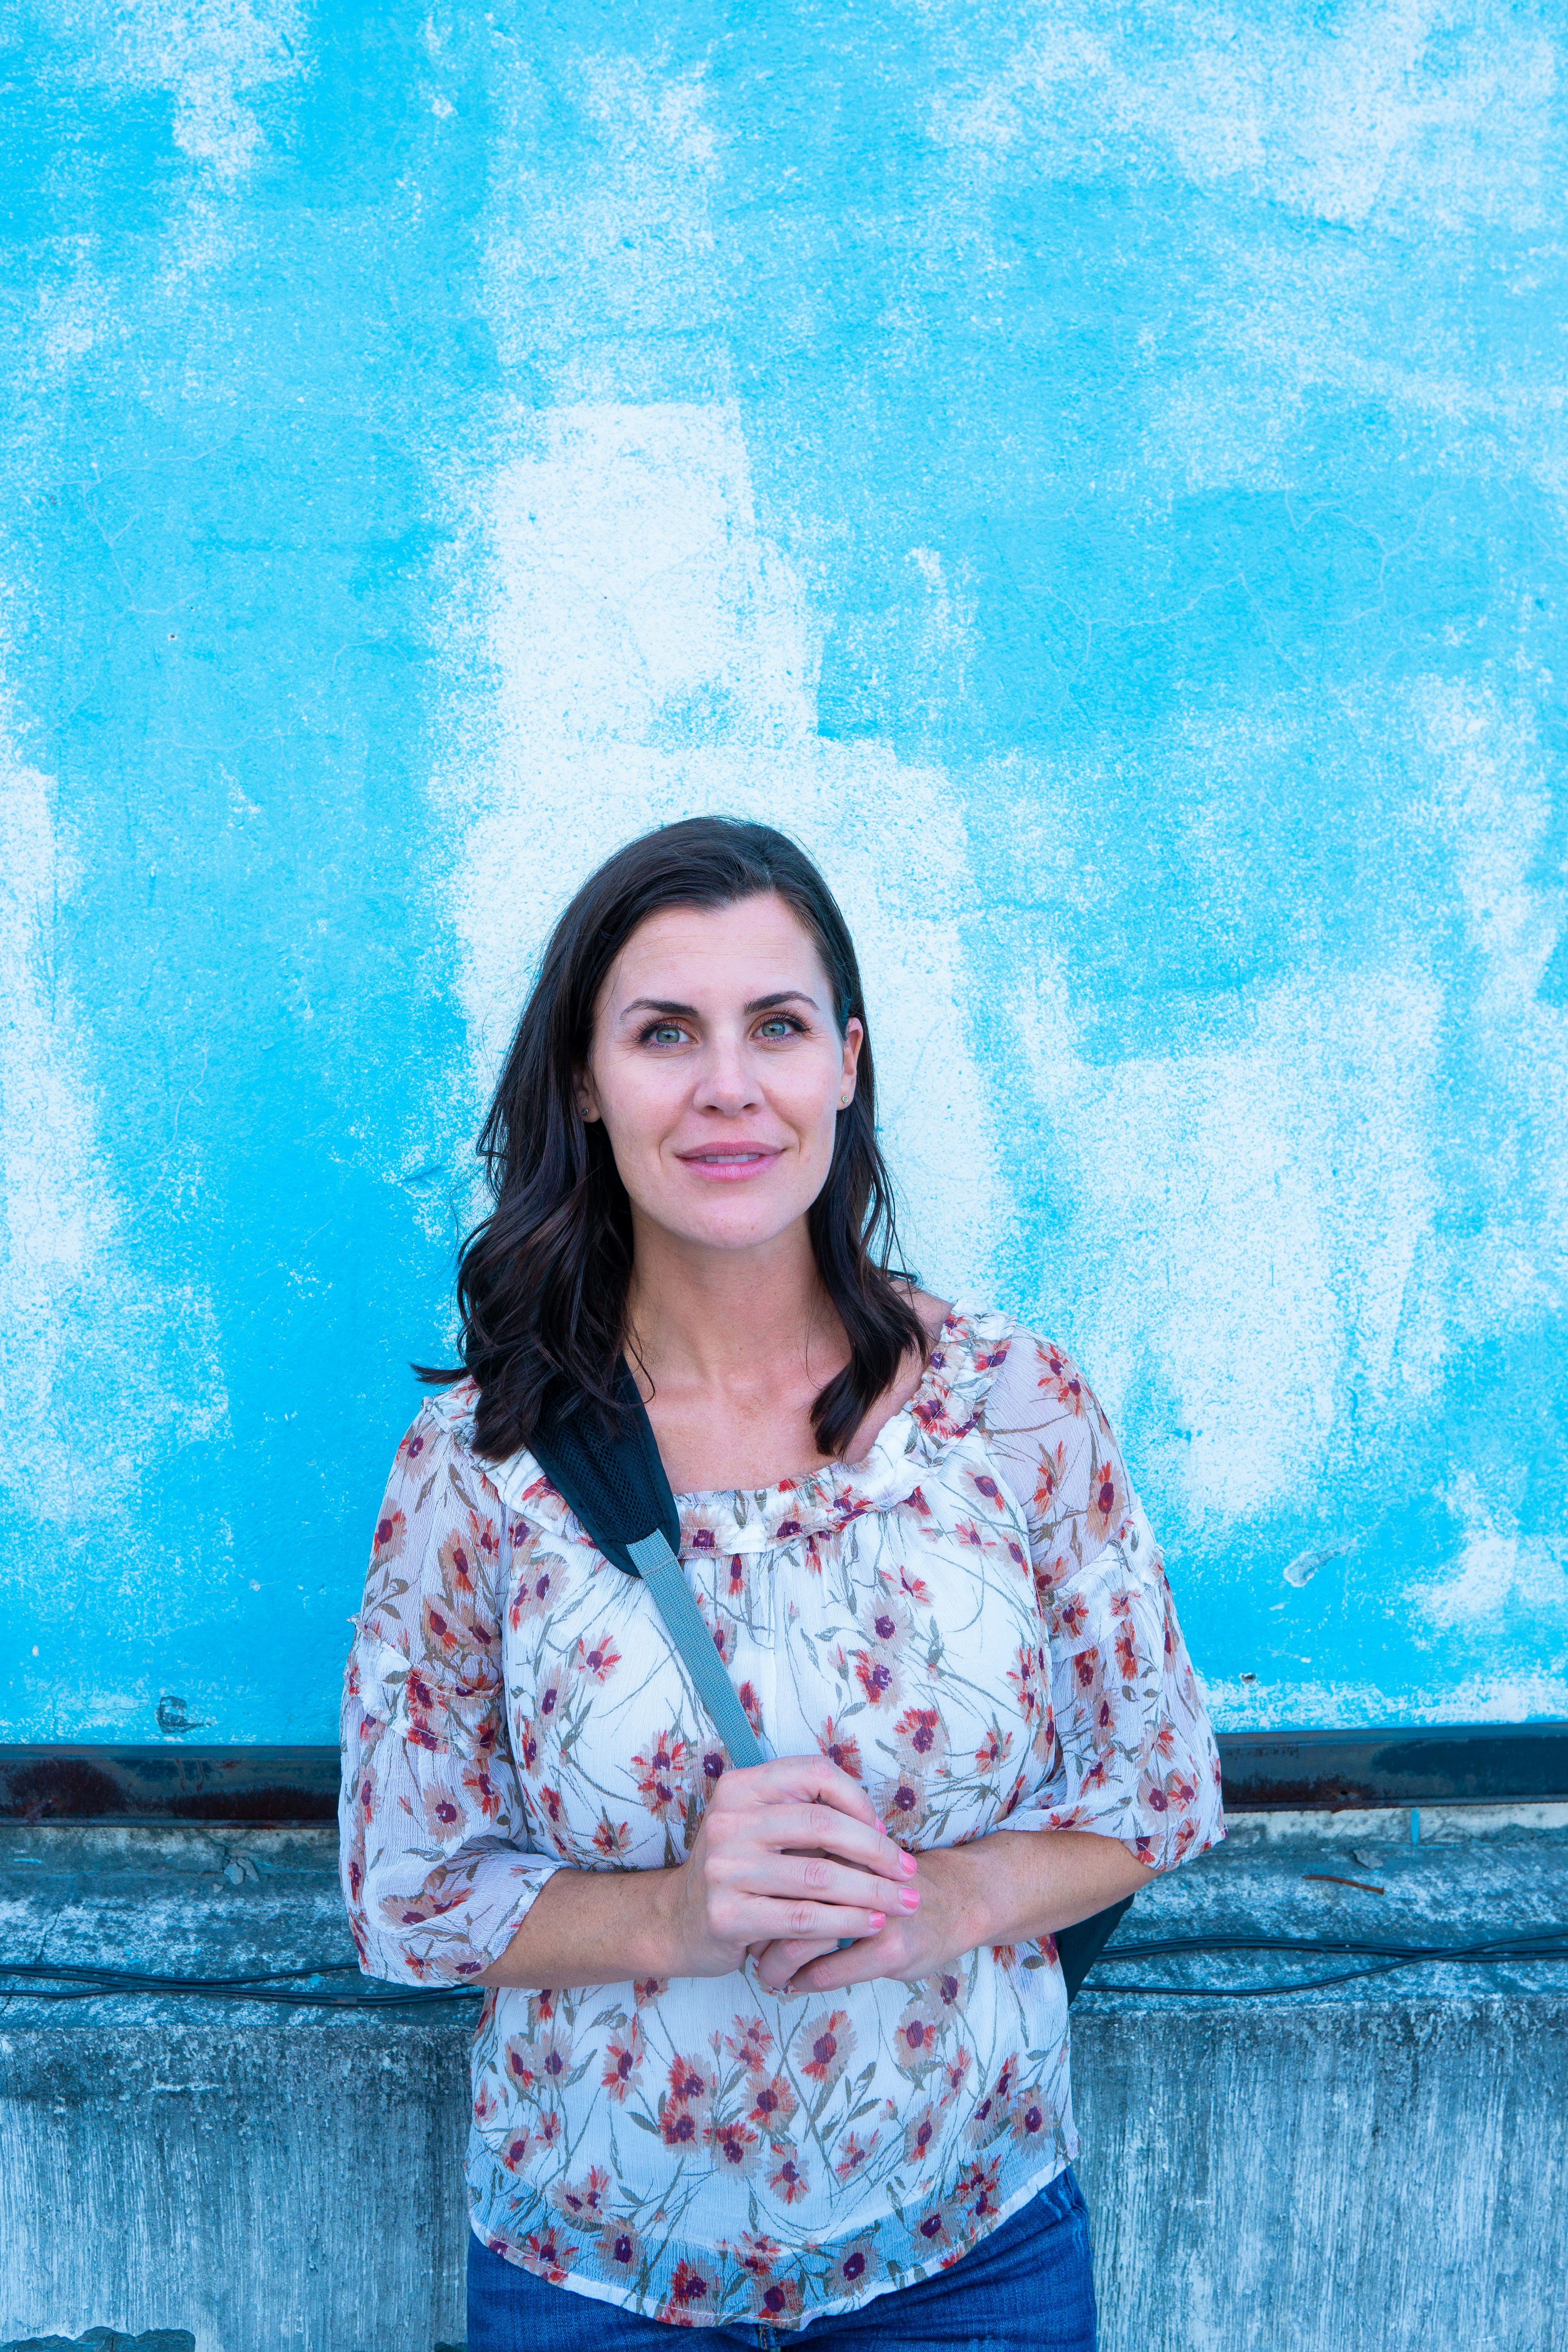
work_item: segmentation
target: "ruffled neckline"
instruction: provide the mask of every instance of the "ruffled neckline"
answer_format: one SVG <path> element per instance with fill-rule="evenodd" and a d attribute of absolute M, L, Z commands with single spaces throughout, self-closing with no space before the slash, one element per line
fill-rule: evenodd
<path fill-rule="evenodd" d="M 934 1464 L 973 1426 L 979 1400 L 1005 1355 L 1009 1318 L 960 1303 L 952 1307 L 935 1339 L 921 1380 L 910 1398 L 887 1419 L 865 1454 L 856 1462 L 836 1461 L 760 1489 L 698 1490 L 675 1496 L 682 1530 L 681 1553 L 710 1551 L 730 1555 L 759 1551 L 806 1538 L 831 1535 L 865 1510 L 889 1510 L 908 1500 Z M 526 1447 L 499 1464 L 480 1465 L 508 1509 L 537 1527 L 587 1542 L 584 1528 Z M 474 1391 L 465 1381 L 436 1400 L 433 1407 L 459 1436 L 471 1437 Z"/>

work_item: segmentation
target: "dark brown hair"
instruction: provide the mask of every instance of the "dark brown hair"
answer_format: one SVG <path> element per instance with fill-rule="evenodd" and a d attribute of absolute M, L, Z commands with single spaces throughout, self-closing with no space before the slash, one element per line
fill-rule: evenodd
<path fill-rule="evenodd" d="M 499 1459 L 527 1444 L 550 1383 L 565 1379 L 614 1421 L 614 1370 L 622 1348 L 633 1249 L 630 1208 L 603 1123 L 583 1119 L 575 1087 L 591 1048 L 594 1012 L 603 983 L 629 937 L 650 916 L 674 907 L 715 908 L 770 892 L 783 898 L 815 940 L 832 987 L 837 1026 L 867 1019 L 857 960 L 845 919 L 816 867 L 789 838 L 766 825 L 705 816 L 668 825 L 626 845 L 584 883 L 553 929 L 477 1144 L 496 1204 L 464 1244 L 457 1276 L 464 1366 L 479 1386 L 474 1440 L 480 1454 Z M 876 1139 L 872 1054 L 868 1035 L 862 1041 L 853 1099 L 839 1114 L 828 1175 L 806 1219 L 818 1272 L 850 1342 L 850 1360 L 814 1400 L 813 1430 L 823 1454 L 838 1456 L 911 1346 L 926 1354 L 926 1334 L 900 1283 L 890 1182 Z M 454 1371 L 416 1367 L 423 1380 L 451 1381 Z"/>

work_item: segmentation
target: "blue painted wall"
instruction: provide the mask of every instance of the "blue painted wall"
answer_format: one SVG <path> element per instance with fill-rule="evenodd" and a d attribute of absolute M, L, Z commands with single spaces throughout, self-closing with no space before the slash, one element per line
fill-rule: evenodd
<path fill-rule="evenodd" d="M 1565 902 L 1565 21 L 1552 6 L 935 1 L 454 8 L 64 0 L 6 19 L 0 635 L 5 1192 L 4 1720 L 10 1740 L 160 1737 L 331 1739 L 342 1654 L 384 1465 L 416 1397 L 406 1360 L 441 1351 L 474 1125 L 544 926 L 591 863 L 646 823 L 711 806 L 773 816 L 822 856 L 861 936 L 914 1256 L 933 1286 L 1004 1299 L 1078 1348 L 1125 1435 L 1223 1724 L 1479 1719 L 1568 1713 L 1568 1502 L 1564 1499 Z"/>

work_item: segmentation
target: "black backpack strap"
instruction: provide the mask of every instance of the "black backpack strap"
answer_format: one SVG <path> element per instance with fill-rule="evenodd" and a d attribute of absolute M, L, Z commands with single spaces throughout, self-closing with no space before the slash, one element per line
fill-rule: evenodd
<path fill-rule="evenodd" d="M 640 1577 L 649 1590 L 668 1637 L 733 1763 L 742 1769 L 767 1760 L 679 1565 L 679 1517 L 645 1407 L 624 1359 L 616 1372 L 616 1422 L 613 1431 L 595 1410 L 558 1382 L 548 1395 L 528 1447 L 602 1553 L 626 1573 Z"/>

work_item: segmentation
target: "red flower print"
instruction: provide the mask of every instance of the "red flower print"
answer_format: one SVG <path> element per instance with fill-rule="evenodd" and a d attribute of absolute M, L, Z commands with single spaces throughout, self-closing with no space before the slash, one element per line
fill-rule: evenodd
<path fill-rule="evenodd" d="M 426 1825 L 436 1837 L 449 1837 L 462 1826 L 466 1817 L 456 1791 L 439 1782 L 432 1782 L 421 1791 Z"/>
<path fill-rule="evenodd" d="M 837 2009 L 818 2012 L 804 2021 L 792 2038 L 797 2070 L 825 2087 L 837 2081 L 854 2053 L 857 2037 L 848 2012 Z"/>
<path fill-rule="evenodd" d="M 880 2264 L 874 2244 L 868 2240 L 862 2240 L 849 2246 L 837 2259 L 832 2274 L 851 2294 L 860 2292 L 879 2274 Z"/>
<path fill-rule="evenodd" d="M 470 1553 L 468 1539 L 462 1534 L 455 1532 L 447 1537 L 439 1548 L 437 1558 L 449 1593 L 455 1594 L 463 1601 L 471 1601 L 476 1590 L 476 1563 Z"/>
<path fill-rule="evenodd" d="M 578 2249 L 565 2244 L 555 2229 L 530 2235 L 525 2241 L 523 2251 L 525 2267 L 554 2284 L 562 2284 L 567 2276 L 569 2268 L 577 2258 Z"/>
<path fill-rule="evenodd" d="M 854 1668 L 857 1679 L 868 1702 L 876 1706 L 896 1705 L 900 1695 L 900 1685 L 895 1667 L 889 1659 L 862 1650 L 854 1654 Z"/>
<path fill-rule="evenodd" d="M 395 1470 L 414 1471 L 426 1449 L 428 1439 L 422 1420 L 410 1429 L 399 1448 L 395 1462 Z"/>
<path fill-rule="evenodd" d="M 637 2007 L 640 2009 L 660 2000 L 668 1989 L 669 1980 L 654 1977 L 633 1981 L 634 1998 Z"/>
<path fill-rule="evenodd" d="M 943 2021 L 942 2012 L 922 1990 L 915 1995 L 901 2014 L 891 2038 L 895 2062 L 901 2071 L 918 2077 L 936 2063 Z"/>
<path fill-rule="evenodd" d="M 972 2064 L 973 2053 L 966 2046 L 961 2045 L 953 2054 L 943 2063 L 943 2073 L 946 2087 L 944 2098 L 949 2099 L 956 2097 L 963 2088 Z"/>
<path fill-rule="evenodd" d="M 1058 1638 L 1074 1642 L 1080 1636 L 1088 1622 L 1088 1611 L 1080 1596 L 1068 1595 L 1054 1611 L 1051 1619 L 1053 1632 Z"/>
<path fill-rule="evenodd" d="M 701 2121 L 689 2106 L 681 2102 L 661 2099 L 658 2115 L 659 2127 L 665 2145 L 676 2149 L 695 2150 L 700 2145 L 702 2134 Z"/>
<path fill-rule="evenodd" d="M 534 1565 L 531 1563 L 516 1581 L 510 1606 L 510 1620 L 514 1632 L 519 1630 L 524 1622 L 544 1614 L 550 1607 L 553 1592 L 555 1572 L 553 1564 Z"/>
<path fill-rule="evenodd" d="M 688 2309 L 707 2297 L 710 2290 L 710 2280 L 690 2262 L 684 2258 L 679 2263 L 671 2279 L 669 2292 L 672 2301 L 679 2306 Z"/>
<path fill-rule="evenodd" d="M 406 1520 L 401 1509 L 395 1509 L 381 1517 L 377 1524 L 373 1548 L 372 1566 L 380 1567 L 396 1559 L 402 1553 L 406 1531 Z"/>
<path fill-rule="evenodd" d="M 755 2083 L 753 2100 L 746 2120 L 776 2145 L 784 2140 L 798 2103 L 788 2079 L 782 2074 L 775 2074 Z"/>
<path fill-rule="evenodd" d="M 707 2137 L 707 2146 L 716 2169 L 738 2176 L 750 2169 L 755 2159 L 761 2143 L 757 2133 L 740 2120 L 724 2124 L 710 2124 Z"/>
<path fill-rule="evenodd" d="M 915 2224 L 915 2234 L 926 2249 L 932 2251 L 943 2247 L 949 2242 L 950 2235 L 948 2218 L 944 2206 L 939 2203 L 921 2215 Z"/>
<path fill-rule="evenodd" d="M 836 2176 L 842 2181 L 848 2179 L 868 2162 L 875 2149 L 879 2135 L 879 2130 L 874 2130 L 868 2142 L 863 2144 L 855 2132 L 847 2133 L 840 2144 L 841 2153 L 835 2166 Z"/>
<path fill-rule="evenodd" d="M 1126 1683 L 1133 1682 L 1137 1678 L 1139 1662 L 1136 1641 L 1131 1628 L 1124 1624 L 1117 1633 L 1115 1643 L 1115 1654 L 1121 1679 Z"/>
<path fill-rule="evenodd" d="M 894 1727 L 894 1739 L 900 1756 L 916 1770 L 938 1764 L 946 1755 L 947 1735 L 940 1712 L 933 1706 L 907 1708 Z"/>
<path fill-rule="evenodd" d="M 773 2045 L 773 2035 L 761 2016 L 744 2017 L 737 2013 L 734 2019 L 734 2032 L 725 2036 L 724 2046 L 750 2074 L 756 2074 L 763 2071 L 767 2056 Z"/>
<path fill-rule="evenodd" d="M 769 2176 L 769 2188 L 788 2205 L 792 2205 L 804 2198 L 809 2191 L 809 2178 L 800 2168 L 795 2152 L 791 2150 Z"/>
<path fill-rule="evenodd" d="M 792 2279 L 773 2279 L 763 2290 L 757 2300 L 757 2311 L 764 2324 L 792 2325 L 801 2307 L 801 2292 L 799 2283 Z"/>
<path fill-rule="evenodd" d="M 500 1811 L 500 1798 L 495 1789 L 487 1764 L 476 1763 L 465 1768 L 461 1776 L 463 1787 L 477 1803 L 481 1813 L 487 1821 L 494 1820 Z"/>
<path fill-rule="evenodd" d="M 647 1757 L 637 1755 L 631 1760 L 639 1776 L 637 1786 L 647 1810 L 656 1821 L 664 1822 L 671 1811 L 683 1809 L 683 1784 L 688 1764 L 688 1744 L 670 1731 L 660 1736 Z"/>
<path fill-rule="evenodd" d="M 623 2103 L 639 2080 L 644 2056 L 644 2041 L 640 2021 L 634 2015 L 622 2033 L 612 2035 L 605 2045 L 603 2056 L 602 2088 L 616 2101 Z"/>
<path fill-rule="evenodd" d="M 977 1773 L 986 1774 L 995 1769 L 1010 1752 L 1012 1742 L 1012 1734 L 1004 1736 L 998 1727 L 994 1725 L 980 1748 L 975 1751 L 974 1764 Z"/>
<path fill-rule="evenodd" d="M 904 2143 L 905 2161 L 922 2170 L 939 2140 L 939 2122 L 937 2109 L 928 2100 L 911 2116 L 905 2127 Z"/>
<path fill-rule="evenodd" d="M 594 2226 L 601 2220 L 604 2200 L 610 2185 L 610 2175 L 604 2167 L 591 2166 L 585 2181 L 580 2184 L 559 2180 L 549 2190 L 551 2200 L 567 2221 L 581 2226 Z"/>
<path fill-rule="evenodd" d="M 610 1636 L 606 1634 L 595 1638 L 591 1645 L 583 1638 L 577 1643 L 574 1663 L 578 1671 L 588 1675 L 598 1685 L 604 1685 L 621 1663 L 621 1655 Z"/>
<path fill-rule="evenodd" d="M 614 1861 L 625 1855 L 630 1844 L 629 1822 L 624 1821 L 617 1826 L 611 1823 L 606 1815 L 602 1814 L 593 1837 L 595 1847 L 606 1860 Z"/>
<path fill-rule="evenodd" d="M 1096 1467 L 1091 1477 L 1089 1505 L 1085 1517 L 1085 1524 L 1090 1535 L 1102 1542 L 1120 1530 L 1124 1510 L 1124 1496 L 1114 1455 L 1108 1454 Z"/>
<path fill-rule="evenodd" d="M 965 2207 L 975 2219 L 995 2217 L 1002 2202 L 999 2187 L 1000 2158 L 994 2158 L 988 2164 L 974 2163 L 962 2175 L 953 2190 L 953 2203 Z"/>
<path fill-rule="evenodd" d="M 1085 1408 L 1085 1387 L 1076 1364 L 1062 1351 L 1054 1346 L 1047 1346 L 1041 1353 L 1042 1370 L 1037 1384 L 1041 1390 L 1055 1395 L 1057 1401 L 1075 1415 L 1082 1414 Z"/>
<path fill-rule="evenodd" d="M 1031 2093 L 1019 2099 L 1014 2108 L 1011 2122 L 1013 2136 L 1022 2146 L 1037 2143 L 1054 2128 L 1055 2113 L 1038 2093 Z"/>
<path fill-rule="evenodd" d="M 644 2258 L 641 2236 L 628 2222 L 611 2221 L 605 2225 L 598 2242 L 599 2257 L 613 2270 L 631 2276 L 640 2268 Z"/>
<path fill-rule="evenodd" d="M 500 2153 L 500 2160 L 507 2169 L 515 2172 L 521 2170 L 526 2163 L 531 2145 L 530 2135 L 524 2130 L 511 2135 L 503 2145 Z"/>
<path fill-rule="evenodd" d="M 858 1742 L 853 1736 L 838 1730 L 833 1718 L 828 1717 L 818 1732 L 817 1738 L 820 1751 L 848 1777 L 858 1781 L 862 1777 L 861 1757 Z"/>
<path fill-rule="evenodd" d="M 881 1785 L 878 1798 L 879 1812 L 891 1834 L 907 1839 L 912 1834 L 924 1812 L 925 1792 L 921 1776 L 912 1771 L 903 1771 Z"/>
<path fill-rule="evenodd" d="M 772 2275 L 783 2255 L 783 2247 L 765 2234 L 744 2232 L 731 2249 L 740 2268 L 753 2277 L 765 2279 Z"/>
<path fill-rule="evenodd" d="M 697 2059 L 678 2054 L 670 2063 L 668 2078 L 670 2097 L 689 2104 L 710 2102 L 716 2088 L 712 2076 Z"/>
<path fill-rule="evenodd" d="M 738 1685 L 738 1695 L 743 1710 L 753 1730 L 760 1736 L 762 1729 L 762 1714 L 759 1701 L 753 1685 L 748 1679 Z"/>

